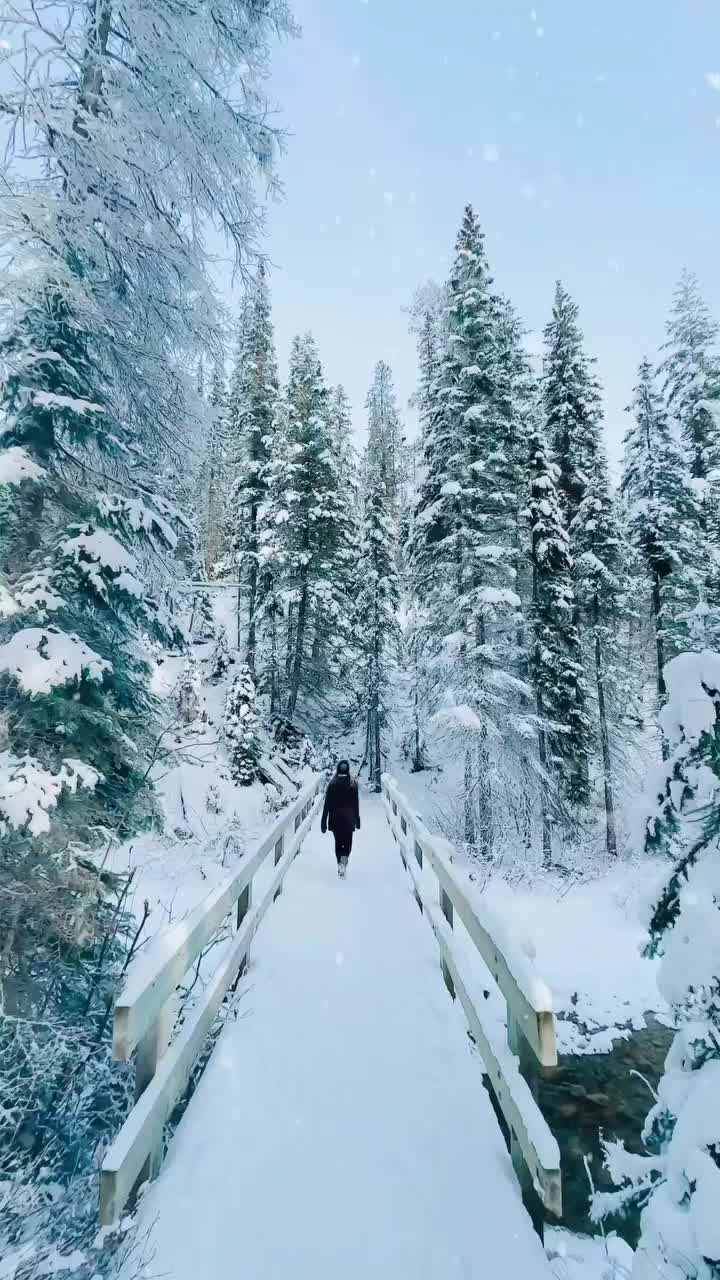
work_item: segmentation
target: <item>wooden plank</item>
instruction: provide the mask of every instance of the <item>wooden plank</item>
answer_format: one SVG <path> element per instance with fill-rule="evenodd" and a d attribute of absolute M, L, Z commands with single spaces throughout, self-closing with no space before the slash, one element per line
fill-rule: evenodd
<path fill-rule="evenodd" d="M 437 849 L 437 844 L 419 819 L 408 811 L 405 815 L 414 838 L 415 850 L 425 854 L 437 876 L 441 891 L 450 901 L 508 1004 L 509 1009 L 542 1066 L 557 1066 L 554 1013 L 551 1008 L 536 1007 L 521 988 L 502 952 L 478 918 L 468 896 L 449 865 L 443 860 Z M 394 806 L 403 804 L 402 797 L 389 782 L 387 794 Z"/>
<path fill-rule="evenodd" d="M 187 917 L 159 933 L 153 943 L 151 952 L 144 955 L 135 978 L 131 969 L 126 982 L 116 1001 L 113 1028 L 113 1058 L 126 1061 L 159 1015 L 163 1007 L 206 944 L 212 937 L 251 882 L 255 874 L 286 829 L 292 826 L 306 802 L 317 795 L 321 782 L 319 778 L 312 781 L 272 826 L 250 855 L 242 860 L 240 867 L 210 893 Z"/>
<path fill-rule="evenodd" d="M 101 1169 L 100 1204 L 100 1224 L 106 1226 L 117 1222 L 151 1152 L 159 1146 L 167 1117 L 186 1086 L 196 1060 L 201 1052 L 225 996 L 236 976 L 256 932 L 299 848 L 319 808 L 319 798 L 312 807 L 302 827 L 289 839 L 285 853 L 260 903 L 248 913 L 233 939 L 225 956 L 213 974 L 200 1002 L 192 1011 L 175 1040 L 159 1062 L 156 1073 L 133 1108 L 106 1155 Z"/>
<path fill-rule="evenodd" d="M 531 1130 L 543 1130 L 549 1142 L 557 1144 L 526 1082 L 521 1075 L 514 1057 L 509 1056 L 502 1062 L 483 1023 L 482 1014 L 473 1000 L 463 977 L 449 926 L 438 909 L 424 898 L 421 876 L 410 858 L 406 856 L 405 863 L 413 882 L 415 896 L 423 901 L 426 917 L 430 923 L 439 946 L 444 966 L 463 1009 L 484 1066 L 511 1134 L 512 1144 L 520 1151 L 533 1183 L 547 1211 L 559 1217 L 562 1211 L 561 1177 L 559 1163 L 548 1166 L 543 1163 L 531 1135 Z M 389 822 L 391 808 L 386 806 Z"/>

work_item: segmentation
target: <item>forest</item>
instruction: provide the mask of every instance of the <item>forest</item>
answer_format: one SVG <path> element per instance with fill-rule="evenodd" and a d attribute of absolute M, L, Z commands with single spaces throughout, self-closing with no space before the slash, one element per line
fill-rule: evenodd
<path fill-rule="evenodd" d="M 299 35 L 284 0 L 66 1 L 5 6 L 1 108 L 5 130 L 0 451 L 0 1275 L 25 1280 L 61 1269 L 76 1280 L 115 1273 L 123 1242 L 92 1251 L 98 1156 L 131 1104 L 132 1082 L 110 1059 L 112 995 L 151 927 L 117 851 L 168 837 L 171 826 L 163 780 L 209 740 L 220 777 L 213 801 L 219 822 L 228 792 L 261 791 L 268 754 L 325 769 L 346 752 L 363 788 L 378 792 L 384 770 L 404 771 L 424 792 L 431 821 L 481 876 L 601 876 L 637 858 L 663 865 L 662 886 L 648 913 L 645 954 L 659 957 L 659 988 L 672 1014 L 674 1040 L 635 1154 L 608 1140 L 605 1157 L 616 1191 L 595 1196 L 596 1221 L 634 1204 L 643 1214 L 632 1278 L 712 1280 L 720 1274 L 720 871 L 720 358 L 717 323 L 692 272 L 669 284 L 664 343 L 655 352 L 640 333 L 620 471 L 608 459 L 602 383 L 577 303 L 560 279 L 548 303 L 541 356 L 529 350 L 525 321 L 495 279 L 481 211 L 469 203 L 448 230 L 448 276 L 419 283 L 406 316 L 418 350 L 413 433 L 381 350 L 368 387 L 361 439 L 343 385 L 330 385 L 312 333 L 296 336 L 283 377 L 273 334 L 273 266 L 264 241 L 264 202 L 278 193 L 286 138 L 269 107 L 265 84 L 277 38 Z M 237 304 L 229 314 L 214 281 L 210 226 L 233 254 Z"/>

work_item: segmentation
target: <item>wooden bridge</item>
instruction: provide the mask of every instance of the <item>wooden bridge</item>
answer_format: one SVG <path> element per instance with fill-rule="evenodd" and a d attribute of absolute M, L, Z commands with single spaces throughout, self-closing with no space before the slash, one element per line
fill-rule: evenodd
<path fill-rule="evenodd" d="M 347 882 L 338 881 L 329 837 L 320 837 L 318 817 L 326 779 L 314 778 L 237 867 L 186 919 L 161 931 L 128 979 L 114 1010 L 114 1055 L 136 1061 L 137 1101 L 101 1166 L 101 1224 L 113 1225 L 149 1177 L 137 1214 L 150 1274 L 177 1280 L 223 1280 L 230 1275 L 260 1280 L 391 1277 L 395 1280 L 520 1277 L 530 1280 L 551 1275 L 540 1240 L 544 1218 L 561 1214 L 559 1149 L 536 1103 L 534 1081 L 557 1060 L 550 994 L 512 937 L 512 922 L 492 920 L 455 863 L 452 847 L 430 834 L 390 777 L 384 777 L 382 797 L 367 798 Z M 179 985 L 232 915 L 235 927 L 199 997 L 169 1042 Z M 166 1123 L 183 1094 L 224 1007 L 226 1020 L 164 1159 Z"/>

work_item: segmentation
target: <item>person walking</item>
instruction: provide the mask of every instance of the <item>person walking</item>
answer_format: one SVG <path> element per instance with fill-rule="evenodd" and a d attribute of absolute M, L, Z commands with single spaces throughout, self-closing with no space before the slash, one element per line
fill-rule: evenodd
<path fill-rule="evenodd" d="M 329 829 L 334 835 L 338 873 L 341 878 L 345 877 L 352 844 L 354 831 L 360 829 L 359 796 L 357 783 L 350 775 L 350 768 L 348 760 L 340 760 L 337 765 L 335 774 L 327 787 L 320 829 L 324 833 Z"/>

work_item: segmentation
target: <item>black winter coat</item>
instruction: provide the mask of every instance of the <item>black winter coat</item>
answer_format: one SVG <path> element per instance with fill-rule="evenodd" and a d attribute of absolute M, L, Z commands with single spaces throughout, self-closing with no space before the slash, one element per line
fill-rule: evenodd
<path fill-rule="evenodd" d="M 333 832 L 351 832 L 360 827 L 358 788 L 356 782 L 345 775 L 335 775 L 329 784 L 326 793 L 321 824 L 323 831 L 328 827 Z"/>

